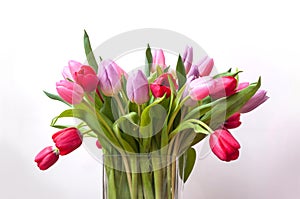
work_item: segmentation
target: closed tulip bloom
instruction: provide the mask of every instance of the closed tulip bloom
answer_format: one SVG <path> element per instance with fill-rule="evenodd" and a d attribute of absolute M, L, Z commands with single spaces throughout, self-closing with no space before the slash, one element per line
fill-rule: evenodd
<path fill-rule="evenodd" d="M 249 82 L 241 82 L 243 83 L 239 83 L 236 89 L 236 92 L 240 91 L 249 86 Z"/>
<path fill-rule="evenodd" d="M 60 155 L 66 155 L 70 153 L 79 147 L 82 143 L 82 136 L 80 132 L 77 128 L 71 127 L 59 131 L 54 134 L 53 134 L 52 138 L 57 148 L 59 149 Z"/>
<path fill-rule="evenodd" d="M 39 152 L 36 156 L 34 161 L 38 164 L 37 165 L 40 169 L 41 170 L 45 170 L 52 166 L 59 158 L 59 153 L 58 149 L 53 148 L 52 146 L 48 146 Z"/>
<path fill-rule="evenodd" d="M 126 87 L 127 95 L 130 101 L 140 105 L 148 101 L 149 99 L 149 86 L 147 78 L 141 70 L 138 70 L 137 72 L 128 77 Z"/>
<path fill-rule="evenodd" d="M 268 93 L 264 90 L 258 90 L 256 94 L 250 98 L 250 100 L 241 108 L 239 112 L 241 113 L 245 113 L 249 112 L 253 110 L 263 103 L 270 98 L 266 95 Z"/>
<path fill-rule="evenodd" d="M 65 66 L 63 69 L 63 70 L 62 74 L 65 79 L 69 79 L 73 80 L 74 78 L 75 73 L 79 71 L 82 65 L 81 63 L 73 60 L 71 60 L 68 62 L 68 66 Z"/>
<path fill-rule="evenodd" d="M 78 72 L 75 72 L 74 77 L 75 82 L 82 86 L 83 90 L 87 92 L 91 92 L 95 90 L 98 84 L 99 79 L 98 78 L 94 70 L 89 66 L 83 65 Z"/>
<path fill-rule="evenodd" d="M 188 46 L 185 49 L 184 54 L 183 52 L 182 60 L 184 64 L 185 68 L 186 74 L 188 74 L 192 65 L 193 59 L 193 48 Z"/>
<path fill-rule="evenodd" d="M 84 91 L 82 87 L 78 84 L 67 80 L 62 80 L 56 83 L 56 89 L 61 98 L 70 104 L 78 104 L 82 101 L 84 93 Z"/>
<path fill-rule="evenodd" d="M 189 94 L 191 98 L 191 99 L 196 101 L 201 100 L 208 96 L 210 91 L 210 88 L 213 86 L 214 82 L 212 78 L 207 76 L 208 77 L 200 77 L 192 81 L 191 82 L 189 86 Z"/>
<path fill-rule="evenodd" d="M 205 56 L 198 64 L 197 63 L 198 67 L 199 74 L 201 77 L 210 75 L 211 72 L 213 68 L 214 64 L 214 63 L 213 59 L 207 56 Z"/>
<path fill-rule="evenodd" d="M 229 162 L 230 161 L 235 160 L 239 157 L 239 153 L 240 145 L 237 141 L 231 134 L 227 129 L 218 129 L 210 136 L 209 143 L 211 148 L 213 152 L 220 160 Z"/>
<path fill-rule="evenodd" d="M 98 139 L 96 142 L 96 145 L 98 149 L 102 149 L 102 145 L 100 143 Z"/>
<path fill-rule="evenodd" d="M 241 125 L 240 118 L 240 113 L 235 113 L 227 119 L 224 123 L 224 127 L 228 129 L 231 129 L 239 127 Z"/>
<path fill-rule="evenodd" d="M 162 49 L 158 49 L 160 50 L 154 50 L 154 52 L 152 62 L 151 72 L 155 72 L 156 70 L 157 65 L 158 65 L 164 70 L 166 67 L 165 61 L 165 57 L 164 53 Z"/>
<path fill-rule="evenodd" d="M 152 93 L 155 98 L 162 97 L 166 94 L 166 98 L 167 98 L 171 95 L 171 91 L 169 82 L 169 78 L 170 78 L 174 85 L 177 90 L 178 86 L 175 79 L 174 78 L 170 73 L 165 73 L 160 76 L 151 84 L 150 83 L 150 88 Z"/>
<path fill-rule="evenodd" d="M 122 75 L 125 75 L 126 77 L 126 74 L 114 61 L 110 60 L 103 60 L 100 64 L 100 70 L 98 76 L 99 78 L 101 91 L 102 91 L 104 95 L 109 96 L 113 96 L 117 94 L 121 89 L 122 88 L 121 79 Z"/>
<path fill-rule="evenodd" d="M 215 99 L 221 98 L 222 97 L 229 96 L 235 93 L 236 92 L 235 90 L 237 85 L 237 81 L 234 77 L 230 76 L 224 76 L 226 77 L 221 77 L 214 80 L 215 81 L 214 85 L 215 86 L 211 88 L 210 92 L 210 96 Z"/>

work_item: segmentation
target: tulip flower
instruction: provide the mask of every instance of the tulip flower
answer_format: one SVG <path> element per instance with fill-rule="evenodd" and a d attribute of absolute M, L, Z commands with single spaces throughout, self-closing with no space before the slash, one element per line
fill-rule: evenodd
<path fill-rule="evenodd" d="M 34 161 L 38 164 L 37 165 L 40 169 L 41 170 L 45 170 L 52 166 L 59 158 L 59 153 L 58 149 L 51 147 L 53 146 L 48 146 L 39 152 L 36 156 Z"/>
<path fill-rule="evenodd" d="M 102 145 L 100 143 L 98 139 L 96 142 L 96 144 L 97 148 L 102 149 Z"/>
<path fill-rule="evenodd" d="M 158 49 L 160 50 L 155 50 L 153 56 L 152 63 L 151 72 L 155 72 L 156 70 L 157 65 L 161 67 L 164 70 L 166 68 L 165 59 L 164 53 L 162 49 Z"/>
<path fill-rule="evenodd" d="M 213 59 L 208 57 L 207 55 L 206 57 L 205 57 L 197 64 L 198 66 L 199 75 L 202 77 L 204 76 L 208 76 L 211 72 L 213 68 L 214 64 L 214 63 Z"/>
<path fill-rule="evenodd" d="M 201 100 L 208 96 L 210 91 L 210 88 L 213 87 L 214 82 L 212 78 L 207 76 L 208 77 L 200 77 L 192 81 L 191 82 L 189 86 L 189 94 L 191 98 L 191 99 L 196 101 Z"/>
<path fill-rule="evenodd" d="M 215 99 L 227 96 L 229 96 L 235 93 L 236 92 L 235 89 L 237 85 L 237 81 L 234 77 L 230 76 L 224 76 L 226 77 L 221 77 L 214 80 L 215 81 L 214 86 L 215 87 L 211 87 L 210 94 L 211 97 Z"/>
<path fill-rule="evenodd" d="M 244 83 L 239 83 L 236 89 L 236 92 L 240 91 L 249 86 L 249 82 L 242 82 Z"/>
<path fill-rule="evenodd" d="M 140 105 L 148 101 L 149 99 L 149 86 L 147 78 L 141 70 L 138 70 L 137 72 L 130 76 L 128 78 L 126 87 L 127 95 L 130 101 Z"/>
<path fill-rule="evenodd" d="M 174 78 L 170 73 L 165 73 L 160 76 L 151 84 L 150 83 L 150 88 L 152 92 L 152 93 L 155 98 L 162 97 L 166 94 L 166 98 L 167 98 L 171 95 L 171 91 L 169 82 L 169 78 L 170 78 L 174 85 L 177 90 L 178 86 L 175 79 Z"/>
<path fill-rule="evenodd" d="M 84 91 L 82 87 L 78 84 L 67 80 L 62 80 L 56 83 L 56 89 L 61 98 L 63 99 L 70 104 L 78 104 L 82 101 L 84 93 Z"/>
<path fill-rule="evenodd" d="M 114 61 L 110 60 L 103 60 L 100 64 L 100 70 L 98 75 L 100 83 L 100 88 L 104 95 L 109 96 L 113 96 L 115 95 L 121 90 L 122 86 L 121 80 L 122 76 L 122 75 L 127 76 L 127 75 Z"/>
<path fill-rule="evenodd" d="M 60 155 L 66 155 L 70 153 L 79 147 L 82 143 L 82 136 L 79 130 L 73 127 L 71 127 L 59 131 L 54 134 L 53 134 L 52 138 L 57 148 L 59 149 Z"/>
<path fill-rule="evenodd" d="M 239 127 L 241 125 L 240 118 L 240 113 L 235 113 L 227 119 L 224 123 L 224 127 L 228 129 L 231 129 Z"/>
<path fill-rule="evenodd" d="M 78 72 L 75 72 L 74 77 L 75 82 L 82 86 L 83 90 L 87 92 L 91 92 L 95 90 L 98 84 L 98 78 L 94 70 L 89 66 L 87 66 L 83 65 Z"/>
<path fill-rule="evenodd" d="M 82 65 L 81 63 L 73 60 L 71 60 L 68 62 L 68 66 L 65 66 L 63 70 L 62 74 L 65 79 L 69 79 L 73 80 L 74 78 L 75 73 L 79 71 Z"/>
<path fill-rule="evenodd" d="M 218 129 L 212 134 L 211 135 L 209 141 L 210 146 L 214 154 L 221 160 L 229 162 L 230 161 L 235 160 L 239 157 L 239 153 L 240 145 L 237 141 L 231 134 L 227 129 Z"/>
<path fill-rule="evenodd" d="M 239 112 L 241 113 L 245 113 L 249 112 L 253 110 L 263 103 L 270 98 L 265 94 L 268 93 L 264 90 L 258 90 L 255 95 L 251 97 L 249 101 L 241 108 Z"/>
<path fill-rule="evenodd" d="M 188 73 L 189 72 L 192 65 L 193 59 L 193 48 L 188 46 L 185 49 L 185 50 L 183 54 L 182 60 L 184 64 L 186 73 L 187 75 Z"/>

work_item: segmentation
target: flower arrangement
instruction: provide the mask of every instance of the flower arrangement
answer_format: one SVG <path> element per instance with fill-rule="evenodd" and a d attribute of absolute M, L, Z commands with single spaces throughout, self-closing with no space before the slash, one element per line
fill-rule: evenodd
<path fill-rule="evenodd" d="M 253 110 L 268 99 L 265 90 L 259 90 L 261 83 L 261 79 L 254 83 L 240 82 L 239 77 L 240 70 L 235 71 L 229 70 L 214 76 L 210 75 L 214 65 L 213 59 L 206 56 L 196 64 L 193 63 L 193 47 L 186 47 L 183 56 L 179 55 L 175 70 L 171 67 L 166 65 L 164 51 L 160 49 L 152 50 L 148 44 L 145 54 L 146 63 L 144 68 L 128 73 L 110 59 L 100 60 L 98 64 L 93 53 L 88 36 L 85 31 L 84 38 L 84 46 L 89 66 L 75 61 L 69 61 L 68 65 L 63 68 L 62 74 L 64 79 L 56 83 L 56 88 L 58 95 L 44 92 L 49 98 L 63 102 L 70 107 L 52 120 L 51 126 L 60 129 L 52 137 L 55 147 L 48 146 L 36 155 L 35 161 L 41 170 L 45 170 L 52 166 L 61 156 L 69 154 L 80 146 L 84 137 L 93 137 L 97 140 L 95 144 L 104 155 L 105 170 L 108 193 L 107 198 L 111 199 L 120 198 L 169 198 L 176 198 L 176 170 L 180 171 L 180 178 L 185 182 L 188 178 L 193 168 L 196 158 L 196 152 L 192 147 L 209 135 L 209 144 L 214 154 L 221 160 L 229 162 L 238 158 L 240 145 L 229 130 L 241 126 L 240 116 Z M 65 117 L 77 118 L 82 121 L 77 125 L 58 125 L 57 120 Z M 120 157 L 117 161 L 114 156 Z M 173 163 L 177 159 L 179 163 Z"/>

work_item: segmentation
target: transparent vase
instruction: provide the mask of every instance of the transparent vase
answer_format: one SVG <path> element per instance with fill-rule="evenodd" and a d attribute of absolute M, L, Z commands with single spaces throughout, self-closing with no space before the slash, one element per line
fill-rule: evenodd
<path fill-rule="evenodd" d="M 102 199 L 183 199 L 183 191 L 184 185 L 183 181 L 184 171 L 184 158 L 179 161 L 178 157 L 163 155 L 159 156 L 155 156 L 147 154 L 140 154 L 136 155 L 102 155 L 103 167 L 103 192 Z"/>

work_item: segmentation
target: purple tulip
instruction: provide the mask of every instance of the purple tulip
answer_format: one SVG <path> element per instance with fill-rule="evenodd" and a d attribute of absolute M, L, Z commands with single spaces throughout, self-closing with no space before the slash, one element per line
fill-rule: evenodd
<path fill-rule="evenodd" d="M 241 113 L 245 113 L 249 112 L 253 110 L 263 103 L 270 98 L 266 95 L 267 91 L 263 90 L 259 90 L 255 95 L 251 97 L 249 101 L 241 108 L 239 112 Z"/>
<path fill-rule="evenodd" d="M 160 50 L 155 50 L 153 54 L 153 58 L 152 63 L 153 63 L 151 68 L 151 72 L 155 72 L 156 70 L 157 65 L 159 65 L 162 69 L 163 71 L 166 68 L 165 59 L 164 53 L 162 49 L 158 49 Z"/>
<path fill-rule="evenodd" d="M 121 89 L 122 88 L 121 79 L 122 75 L 125 75 L 126 77 L 126 74 L 114 61 L 110 60 L 103 60 L 100 64 L 98 77 L 99 77 L 101 91 L 102 91 L 104 95 L 109 96 L 113 96 L 117 94 Z"/>
<path fill-rule="evenodd" d="M 188 72 L 189 72 L 192 65 L 193 59 L 193 48 L 188 46 L 185 49 L 184 54 L 183 52 L 182 60 L 184 63 L 186 74 L 188 74 Z"/>
<path fill-rule="evenodd" d="M 141 70 L 138 70 L 137 72 L 132 75 L 129 76 L 127 82 L 126 91 L 127 89 L 127 95 L 130 101 L 140 105 L 148 101 L 149 99 L 149 86 L 147 78 Z"/>
<path fill-rule="evenodd" d="M 84 91 L 82 87 L 78 84 L 67 80 L 62 80 L 56 83 L 56 89 L 59 95 L 67 102 L 71 104 L 79 104 L 82 100 L 83 99 Z"/>
<path fill-rule="evenodd" d="M 214 63 L 213 59 L 208 57 L 207 55 L 204 59 L 203 59 L 197 64 L 198 66 L 199 75 L 202 77 L 204 76 L 208 76 L 211 72 L 214 65 Z"/>

